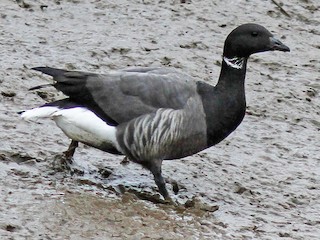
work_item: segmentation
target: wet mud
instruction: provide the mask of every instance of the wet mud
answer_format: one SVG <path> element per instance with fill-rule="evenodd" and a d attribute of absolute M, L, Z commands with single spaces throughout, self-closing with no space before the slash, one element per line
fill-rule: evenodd
<path fill-rule="evenodd" d="M 0 130 L 0 239 L 320 239 L 320 233 L 320 102 L 319 98 L 320 86 L 320 4 L 317 0 L 298 1 L 231 1 L 227 4 L 223 1 L 147 1 L 109 1 L 57 0 L 53 1 L 3 0 L 0 4 Z M 78 148 L 72 164 L 65 164 L 62 160 L 62 152 L 66 150 L 70 142 L 50 120 L 42 120 L 37 123 L 22 122 L 17 112 L 57 99 L 64 98 L 62 94 L 50 88 L 28 92 L 28 88 L 51 82 L 48 78 L 29 69 L 38 66 L 49 66 L 102 73 L 110 70 L 132 66 L 168 66 L 175 67 L 197 78 L 215 84 L 219 75 L 223 42 L 228 33 L 237 26 L 248 21 L 264 25 L 292 49 L 290 53 L 270 52 L 252 56 L 249 60 L 246 83 L 247 103 L 247 114 L 243 122 L 235 132 L 217 146 L 181 160 L 163 162 L 163 172 L 175 204 L 166 204 L 159 195 L 150 173 L 137 164 L 123 162 L 123 157 L 115 156 L 82 145 Z"/>

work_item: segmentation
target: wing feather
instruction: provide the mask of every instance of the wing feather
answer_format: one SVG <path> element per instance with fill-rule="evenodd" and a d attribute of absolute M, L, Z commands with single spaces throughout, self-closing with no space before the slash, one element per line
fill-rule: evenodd
<path fill-rule="evenodd" d="M 197 94 L 195 81 L 189 76 L 171 69 L 163 68 L 134 68 L 117 71 L 113 71 L 106 74 L 95 74 L 86 72 L 70 71 L 45 67 L 39 67 L 33 69 L 52 76 L 55 82 L 53 86 L 68 96 L 74 102 L 89 108 L 106 121 L 115 125 L 126 122 L 145 114 L 156 112 L 159 108 L 170 109 L 182 109 L 189 99 Z"/>

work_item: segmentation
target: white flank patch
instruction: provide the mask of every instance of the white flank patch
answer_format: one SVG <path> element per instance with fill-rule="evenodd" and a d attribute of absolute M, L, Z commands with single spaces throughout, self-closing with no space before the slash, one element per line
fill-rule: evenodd
<path fill-rule="evenodd" d="M 243 67 L 244 62 L 244 58 L 241 58 L 237 57 L 231 58 L 223 57 L 223 59 L 227 65 L 235 69 L 242 69 Z"/>
<path fill-rule="evenodd" d="M 52 116 L 58 127 L 69 137 L 74 140 L 82 142 L 96 146 L 107 143 L 111 144 L 117 148 L 118 148 L 118 144 L 116 138 L 116 127 L 107 124 L 91 111 L 85 108 L 81 107 L 75 107 L 77 108 L 63 109 L 55 112 Z"/>
<path fill-rule="evenodd" d="M 40 118 L 48 118 L 52 117 L 52 115 L 56 112 L 60 110 L 58 107 L 50 106 L 45 106 L 47 107 L 42 107 L 36 108 L 29 110 L 26 111 L 21 114 L 21 116 L 24 120 L 28 121 L 33 120 L 35 121 L 39 119 Z"/>

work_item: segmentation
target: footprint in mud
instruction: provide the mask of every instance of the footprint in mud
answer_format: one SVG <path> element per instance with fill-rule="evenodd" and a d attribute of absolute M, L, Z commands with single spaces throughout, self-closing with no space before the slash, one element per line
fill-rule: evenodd
<path fill-rule="evenodd" d="M 14 232 L 19 230 L 22 228 L 19 226 L 8 223 L 3 226 L 1 228 L 9 232 Z"/>

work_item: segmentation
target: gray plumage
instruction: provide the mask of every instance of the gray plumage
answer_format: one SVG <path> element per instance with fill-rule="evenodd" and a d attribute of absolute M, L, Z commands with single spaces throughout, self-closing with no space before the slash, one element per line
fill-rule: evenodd
<path fill-rule="evenodd" d="M 176 159 L 191 155 L 204 149 L 216 144 L 228 136 L 241 122 L 244 116 L 246 107 L 244 84 L 247 60 L 251 54 L 259 52 L 276 50 L 289 52 L 289 48 L 274 38 L 271 33 L 261 26 L 256 24 L 244 24 L 232 31 L 227 38 L 225 43 L 222 66 L 218 84 L 213 86 L 204 82 L 195 80 L 187 74 L 168 68 L 134 68 L 110 72 L 106 74 L 97 74 L 44 67 L 38 67 L 33 69 L 52 76 L 55 82 L 53 86 L 64 93 L 69 98 L 43 105 L 36 111 L 23 114 L 25 118 L 36 115 L 44 115 L 40 108 L 48 110 L 47 116 L 57 116 L 56 121 L 68 136 L 77 136 L 72 132 L 68 132 L 68 128 L 64 128 L 63 121 L 58 120 L 63 118 L 64 114 L 56 111 L 60 109 L 74 109 L 81 108 L 79 112 L 84 112 L 87 118 L 97 123 L 105 134 L 105 139 L 90 122 L 83 121 L 77 125 L 84 136 L 79 138 L 84 143 L 107 152 L 126 155 L 131 160 L 143 165 L 152 172 L 159 191 L 165 199 L 170 199 L 161 172 L 162 161 L 168 159 Z M 72 156 L 79 140 L 74 139 L 67 152 L 67 158 Z M 98 140 L 94 141 L 96 135 Z"/>

